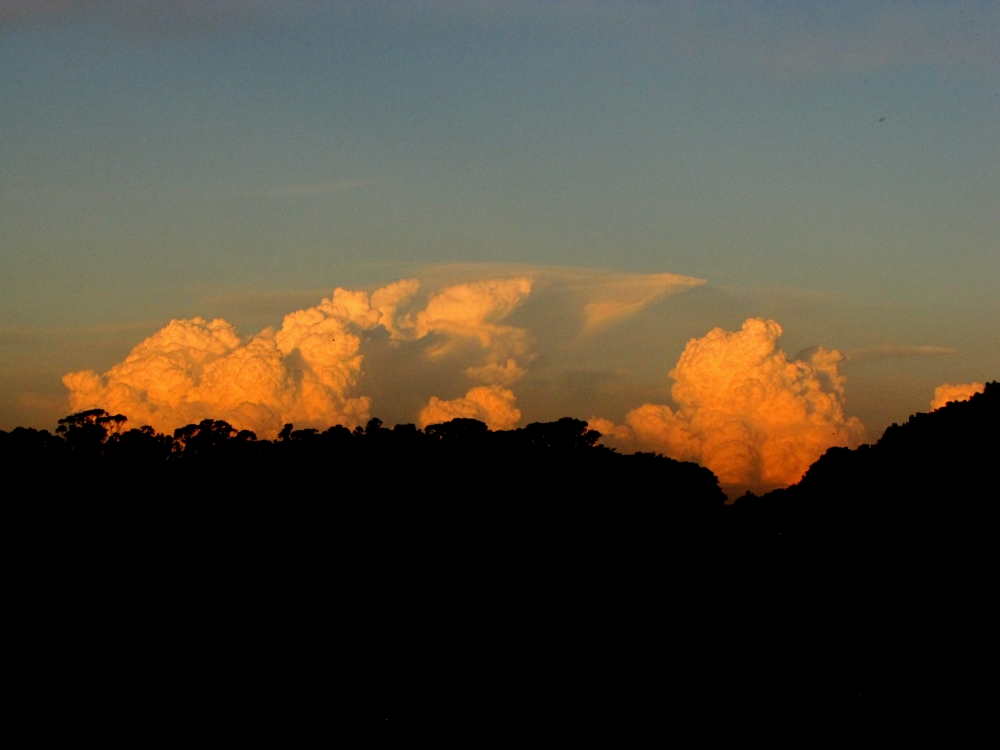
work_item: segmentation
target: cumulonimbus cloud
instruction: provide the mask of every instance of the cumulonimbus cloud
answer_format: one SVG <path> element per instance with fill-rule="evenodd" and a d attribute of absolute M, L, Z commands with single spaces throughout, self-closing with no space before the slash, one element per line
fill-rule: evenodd
<path fill-rule="evenodd" d="M 392 284 L 371 294 L 337 288 L 332 296 L 316 306 L 287 314 L 279 331 L 268 328 L 245 342 L 230 323 L 221 319 L 174 320 L 134 348 L 125 360 L 102 375 L 90 370 L 70 373 L 63 377 L 72 410 L 100 408 L 125 414 L 131 421 L 167 430 L 206 418 L 225 419 L 238 428 L 273 436 L 288 421 L 309 425 L 358 424 L 369 418 L 370 398 L 348 395 L 361 373 L 361 333 L 382 324 L 391 329 L 396 306 L 417 288 L 414 280 Z"/>
<path fill-rule="evenodd" d="M 467 375 L 488 385 L 471 388 L 463 398 L 448 400 L 432 397 L 419 416 L 423 424 L 464 416 L 479 418 L 495 429 L 508 429 L 521 417 L 512 392 L 506 388 L 526 373 L 509 354 L 524 354 L 527 331 L 501 322 L 531 291 L 531 278 L 519 277 L 453 285 L 431 295 L 423 310 L 399 311 L 421 287 L 417 279 L 402 280 L 368 293 L 338 288 L 318 305 L 285 315 L 280 330 L 267 329 L 245 341 L 226 320 L 174 320 L 134 348 L 126 359 L 103 374 L 88 370 L 64 375 L 71 409 L 101 408 L 126 415 L 131 421 L 167 431 L 205 418 L 224 419 L 240 429 L 250 429 L 262 436 L 275 436 L 285 422 L 318 427 L 339 423 L 354 427 L 370 417 L 371 398 L 351 393 L 362 373 L 362 336 L 381 325 L 396 342 L 430 341 L 425 354 L 432 359 L 442 357 L 463 340 L 472 340 L 483 352 L 479 365 L 467 368 Z"/>
<path fill-rule="evenodd" d="M 369 353 L 377 352 L 375 363 L 390 363 L 390 370 L 376 372 L 375 392 L 390 395 L 402 389 L 406 396 L 396 401 L 414 411 L 402 416 L 425 425 L 461 416 L 480 419 L 494 429 L 512 428 L 522 416 L 512 387 L 528 375 L 539 342 L 546 342 L 546 356 L 567 341 L 586 342 L 601 338 L 581 335 L 600 327 L 606 329 L 667 295 L 700 285 L 703 281 L 667 274 L 618 274 L 591 269 L 462 267 L 430 268 L 426 275 L 438 281 L 423 295 L 422 279 L 404 279 L 370 292 L 339 289 L 318 304 L 285 315 L 281 325 L 245 338 L 224 319 L 175 320 L 136 346 L 125 359 L 102 374 L 88 369 L 64 375 L 71 410 L 99 408 L 126 415 L 133 424 L 148 424 L 164 432 L 205 418 L 222 419 L 264 437 L 274 436 L 287 421 L 304 428 L 362 424 L 371 416 L 372 398 L 364 394 L 363 365 Z M 378 380 L 380 372 L 420 373 L 406 382 Z M 542 296 L 514 325 L 510 319 L 538 289 Z M 504 269 L 509 275 L 482 276 Z M 541 337 L 527 327 L 538 325 Z"/>
<path fill-rule="evenodd" d="M 747 319 L 739 332 L 728 332 L 718 327 L 702 338 L 690 340 L 670 376 L 676 381 L 670 391 L 677 410 L 663 404 L 645 404 L 629 412 L 624 427 L 592 419 L 591 427 L 618 439 L 632 437 L 639 447 L 660 451 L 673 458 L 698 462 L 715 472 L 722 483 L 754 485 L 786 485 L 798 481 L 808 467 L 830 447 L 859 444 L 865 431 L 858 419 L 844 416 L 844 378 L 837 372 L 841 354 L 816 347 L 807 361 L 791 360 L 777 346 L 782 329 L 774 320 Z"/>
<path fill-rule="evenodd" d="M 975 394 L 982 393 L 985 389 L 985 385 L 981 383 L 956 384 L 945 383 L 935 389 L 934 397 L 930 403 L 930 409 L 935 410 L 940 408 L 951 402 L 968 400 Z"/>

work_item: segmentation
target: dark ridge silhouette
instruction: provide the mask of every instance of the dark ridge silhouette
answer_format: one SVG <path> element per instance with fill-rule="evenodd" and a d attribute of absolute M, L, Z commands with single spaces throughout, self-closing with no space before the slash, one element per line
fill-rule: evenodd
<path fill-rule="evenodd" d="M 539 711 L 586 698 L 595 684 L 612 685 L 629 711 L 657 716 L 664 701 L 736 702 L 766 695 L 775 719 L 795 703 L 854 711 L 902 693 L 931 695 L 959 684 L 955 665 L 985 664 L 982 649 L 993 631 L 992 603 L 1000 384 L 990 382 L 984 393 L 891 427 L 875 445 L 828 451 L 797 485 L 759 497 L 748 494 L 729 505 L 709 470 L 652 454 L 622 455 L 597 444 L 599 434 L 572 418 L 493 432 L 476 420 L 459 419 L 418 430 L 413 424 L 386 428 L 378 418 L 359 428 L 285 429 L 272 442 L 212 419 L 162 435 L 96 409 L 62 419 L 57 434 L 22 428 L 0 433 L 0 465 L 9 487 L 2 505 L 15 584 L 24 587 L 17 610 L 47 643 L 64 643 L 67 632 L 89 632 L 80 614 L 104 625 L 100 612 L 114 612 L 115 638 L 145 638 L 147 622 L 158 622 L 154 670 L 198 670 L 190 654 L 210 659 L 239 681 L 260 667 L 252 658 L 277 621 L 283 661 L 321 665 L 323 675 L 350 660 L 381 681 L 372 700 L 398 708 L 434 691 L 434 678 L 460 685 L 486 680 Z"/>
<path fill-rule="evenodd" d="M 100 476 L 118 493 L 139 492 L 143 498 L 189 501 L 196 486 L 213 486 L 217 492 L 198 498 L 207 505 L 235 501 L 275 506 L 308 502 L 328 507 L 365 502 L 374 507 L 426 494 L 438 503 L 474 506 L 495 501 L 522 504 L 584 506 L 597 501 L 603 506 L 638 505 L 664 513 L 706 518 L 721 513 L 725 499 L 711 471 L 654 454 L 623 455 L 597 444 L 601 433 L 587 429 L 586 422 L 569 418 L 508 431 L 490 431 L 484 423 L 471 419 L 457 419 L 420 430 L 410 423 L 389 429 L 377 418 L 352 431 L 338 425 L 322 431 L 285 425 L 275 441 L 259 440 L 252 431 L 238 431 L 224 421 L 207 419 L 175 430 L 172 436 L 157 434 L 148 426 L 126 430 L 126 417 L 94 409 L 61 419 L 57 434 L 22 428 L 0 433 L 0 456 L 6 471 L 36 477 L 39 484 L 28 492 L 43 498 L 55 482 Z"/>
<path fill-rule="evenodd" d="M 992 382 L 966 402 L 953 402 L 932 412 L 913 415 L 905 424 L 890 426 L 877 443 L 852 450 L 834 447 L 813 464 L 798 484 L 757 497 L 748 493 L 727 509 L 726 524 L 745 560 L 759 560 L 770 555 L 772 580 L 784 582 L 772 591 L 774 610 L 803 629 L 790 640 L 821 667 L 817 673 L 868 700 L 914 700 L 937 706 L 958 700 L 967 711 L 983 706 L 984 695 L 974 687 L 996 635 L 992 597 L 984 593 L 995 589 L 998 491 L 996 473 L 1000 451 L 1000 383 Z"/>
<path fill-rule="evenodd" d="M 157 434 L 148 426 L 128 429 L 126 417 L 95 409 L 61 418 L 56 434 L 28 428 L 0 431 L 0 463 L 7 476 L 20 476 L 26 494 L 44 500 L 63 496 L 63 482 L 98 476 L 107 486 L 78 486 L 78 497 L 92 491 L 110 498 L 132 492 L 148 497 L 190 501 L 193 481 L 216 487 L 216 494 L 200 499 L 206 503 L 233 501 L 270 504 L 366 502 L 377 505 L 426 493 L 438 502 L 474 504 L 492 502 L 642 507 L 672 517 L 709 520 L 731 533 L 834 534 L 854 538 L 931 524 L 937 527 L 966 523 L 989 507 L 997 492 L 992 470 L 998 445 L 1000 384 L 988 383 L 983 393 L 889 427 L 877 443 L 852 450 L 833 447 L 812 466 L 798 484 L 759 496 L 748 493 L 726 508 L 716 478 L 705 468 L 652 454 L 622 455 L 597 443 L 601 435 L 579 420 L 567 418 L 508 431 L 490 431 L 484 423 L 471 419 L 457 419 L 420 430 L 410 423 L 389 429 L 377 418 L 352 431 L 338 425 L 323 431 L 285 426 L 275 441 L 259 440 L 252 431 L 238 431 L 226 422 L 208 419 L 175 430 L 172 436 Z"/>

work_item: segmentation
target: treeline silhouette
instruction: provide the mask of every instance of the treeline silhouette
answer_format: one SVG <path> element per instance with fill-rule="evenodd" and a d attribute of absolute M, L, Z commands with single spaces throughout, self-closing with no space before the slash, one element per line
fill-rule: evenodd
<path fill-rule="evenodd" d="M 47 613 L 33 624 L 48 643 L 58 643 L 86 617 L 113 611 L 129 623 L 165 622 L 155 650 L 166 673 L 172 661 L 194 670 L 189 653 L 225 660 L 227 673 L 252 685 L 259 664 L 244 657 L 271 631 L 246 624 L 283 620 L 282 659 L 293 664 L 358 659 L 383 681 L 377 700 L 398 707 L 429 690 L 425 676 L 445 673 L 457 686 L 486 675 L 542 708 L 569 696 L 583 701 L 596 684 L 612 685 L 631 710 L 656 715 L 665 699 L 738 700 L 762 693 L 788 703 L 833 695 L 848 703 L 955 686 L 955 664 L 979 664 L 994 622 L 996 467 L 1000 444 L 1000 384 L 993 382 L 980 394 L 889 428 L 875 445 L 827 451 L 795 486 L 727 504 L 714 475 L 705 468 L 652 454 L 623 455 L 599 445 L 599 434 L 572 418 L 492 432 L 480 421 L 461 419 L 419 430 L 412 425 L 297 430 L 290 424 L 272 441 L 212 419 L 164 435 L 96 409 L 61 419 L 57 433 L 22 428 L 0 433 L 0 461 L 7 488 L 3 510 L 18 581 L 27 587 L 18 611 Z M 191 623 L 224 622 L 214 635 Z"/>
<path fill-rule="evenodd" d="M 362 498 L 375 505 L 405 496 L 415 498 L 425 493 L 435 499 L 473 504 L 498 500 L 519 503 L 532 499 L 559 500 L 580 504 L 604 491 L 603 502 L 623 498 L 636 483 L 660 486 L 655 502 L 676 513 L 702 515 L 718 513 L 726 500 L 714 475 L 706 468 L 653 454 L 623 455 L 597 444 L 601 433 L 587 429 L 586 422 L 569 418 L 507 431 L 492 431 L 475 419 L 457 419 L 420 430 L 412 424 L 399 424 L 388 430 L 377 417 L 352 430 L 338 425 L 323 431 L 285 426 L 275 440 L 259 440 L 251 430 L 239 431 L 224 421 L 207 419 L 175 430 L 172 436 L 157 433 L 149 426 L 127 429 L 127 418 L 95 409 L 62 418 L 55 435 L 43 430 L 17 428 L 9 433 L 0 431 L 0 455 L 8 470 L 36 478 L 35 493 L 42 493 L 55 482 L 99 477 L 105 491 L 136 491 L 147 497 L 189 494 L 195 481 L 217 489 L 203 500 L 239 499 L 245 502 L 319 501 L 356 503 Z"/>
<path fill-rule="evenodd" d="M 1000 384 L 993 382 L 969 400 L 913 416 L 903 425 L 893 424 L 875 444 L 854 449 L 832 448 L 813 464 L 798 484 L 759 496 L 749 493 L 728 506 L 714 474 L 702 467 L 651 453 L 621 454 L 598 443 L 601 436 L 580 420 L 566 418 L 507 431 L 492 431 L 475 419 L 457 419 L 420 430 L 410 423 L 388 428 L 377 417 L 351 431 L 340 424 L 323 431 L 285 425 L 275 440 L 259 440 L 254 433 L 211 418 L 176 429 L 172 435 L 158 434 L 149 425 L 130 429 L 127 418 L 95 409 L 61 418 L 56 434 L 27 427 L 0 432 L 0 461 L 6 476 L 19 478 L 25 496 L 47 498 L 74 486 L 79 496 L 92 492 L 106 497 L 167 498 L 190 500 L 194 486 L 212 490 L 198 499 L 207 502 L 315 502 L 380 504 L 423 495 L 438 502 L 590 505 L 595 503 L 609 509 L 625 507 L 709 522 L 721 528 L 754 534 L 835 535 L 853 539 L 917 526 L 968 523 L 998 494 L 993 472 L 1000 435 Z"/>

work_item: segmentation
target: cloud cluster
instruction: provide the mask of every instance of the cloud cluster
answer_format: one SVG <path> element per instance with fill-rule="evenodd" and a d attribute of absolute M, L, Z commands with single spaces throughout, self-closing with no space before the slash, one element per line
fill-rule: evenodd
<path fill-rule="evenodd" d="M 361 372 L 361 333 L 382 324 L 392 332 L 396 307 L 417 289 L 416 281 L 402 281 L 372 293 L 339 289 L 317 306 L 287 314 L 279 331 L 268 329 L 244 341 L 226 320 L 174 320 L 134 348 L 125 360 L 101 375 L 89 370 L 70 373 L 63 377 L 73 411 L 98 407 L 128 416 L 131 421 L 165 431 L 206 418 L 225 419 L 240 429 L 250 429 L 262 435 L 275 435 L 287 421 L 305 425 L 358 424 L 369 418 L 370 398 L 349 396 Z"/>
<path fill-rule="evenodd" d="M 400 312 L 421 287 L 417 279 L 401 280 L 370 293 L 339 288 L 319 305 L 287 314 L 279 331 L 269 328 L 245 341 L 226 320 L 174 320 L 134 348 L 125 360 L 101 375 L 91 370 L 68 373 L 64 378 L 72 411 L 99 407 L 128 416 L 131 421 L 167 431 L 206 418 L 225 419 L 239 429 L 250 429 L 262 436 L 274 436 L 287 421 L 301 426 L 358 425 L 370 417 L 371 398 L 351 393 L 362 374 L 364 336 L 380 325 L 396 343 L 424 346 L 427 359 L 438 360 L 468 341 L 481 352 L 480 363 L 465 370 L 467 375 L 488 385 L 471 388 L 462 399 L 443 400 L 434 395 L 419 416 L 423 425 L 462 416 L 479 418 L 495 429 L 510 429 L 520 418 L 513 392 L 506 388 L 525 374 L 512 355 L 525 354 L 527 331 L 501 323 L 532 290 L 531 278 L 519 277 L 452 285 L 432 294 L 423 309 Z"/>
<path fill-rule="evenodd" d="M 523 417 L 512 387 L 526 377 L 538 341 L 546 342 L 545 357 L 562 345 L 572 354 L 600 333 L 669 294 L 699 285 L 700 280 L 661 274 L 645 276 L 601 273 L 576 269 L 539 269 L 490 278 L 445 283 L 422 295 L 418 279 L 404 279 L 369 293 L 338 288 L 319 304 L 285 315 L 282 324 L 244 339 L 226 320 L 175 320 L 134 348 L 125 360 L 101 375 L 88 369 L 64 376 L 72 411 L 100 407 L 163 431 L 206 418 L 225 419 L 235 426 L 271 438 L 289 421 L 302 428 L 362 424 L 369 418 L 373 399 L 358 392 L 366 353 L 377 352 L 391 372 L 414 373 L 408 416 L 423 426 L 460 417 L 480 419 L 492 429 L 512 429 Z M 864 432 L 861 424 L 843 413 L 844 379 L 838 372 L 841 354 L 815 347 L 790 360 L 777 344 L 782 328 L 773 321 L 753 318 L 735 333 L 717 329 L 688 342 L 673 371 L 672 405 L 646 403 L 629 411 L 623 426 L 596 417 L 589 423 L 610 440 L 704 464 L 726 483 L 756 485 L 793 483 L 830 446 L 856 444 Z M 529 310 L 544 340 L 509 319 L 538 289 L 544 299 Z M 959 394 L 939 389 L 936 398 L 968 397 L 975 384 Z M 383 391 L 393 392 L 405 384 L 391 381 Z"/>
<path fill-rule="evenodd" d="M 628 412 L 625 427 L 591 420 L 593 428 L 619 438 L 632 437 L 639 447 L 660 451 L 676 459 L 696 461 L 714 471 L 722 483 L 754 485 L 787 485 L 799 480 L 807 468 L 831 446 L 855 445 L 863 438 L 863 425 L 856 419 L 844 415 L 844 378 L 838 374 L 839 352 L 814 348 L 806 361 L 789 359 L 777 346 L 783 329 L 774 320 L 748 319 L 739 332 L 728 332 L 717 327 L 702 338 L 690 340 L 670 376 L 676 381 L 670 393 L 677 407 L 648 403 Z"/>
<path fill-rule="evenodd" d="M 983 383 L 960 384 L 953 384 L 945 383 L 935 389 L 934 397 L 930 403 L 930 408 L 934 410 L 938 409 L 953 401 L 965 401 L 970 399 L 973 395 L 984 392 L 985 387 Z"/>

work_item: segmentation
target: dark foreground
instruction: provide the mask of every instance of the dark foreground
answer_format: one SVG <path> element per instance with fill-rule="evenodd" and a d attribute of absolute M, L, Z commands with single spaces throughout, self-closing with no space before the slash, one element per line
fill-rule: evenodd
<path fill-rule="evenodd" d="M 41 664 L 30 691 L 80 690 L 96 669 L 109 670 L 119 681 L 182 680 L 195 697 L 220 689 L 241 695 L 283 681 L 308 713 L 346 690 L 376 715 L 404 713 L 427 700 L 469 710 L 503 707 L 527 714 L 595 705 L 649 714 L 686 701 L 762 698 L 859 709 L 892 695 L 954 690 L 956 670 L 987 670 L 979 645 L 993 618 L 1000 384 L 991 383 L 983 394 L 893 427 L 872 447 L 830 450 L 796 486 L 727 505 L 709 470 L 649 454 L 623 456 L 595 444 L 598 436 L 572 418 L 499 433 L 469 419 L 418 429 L 408 426 L 292 431 L 268 442 L 210 420 L 163 437 L 95 411 L 68 417 L 60 435 L 21 429 L 0 433 L 0 460 L 8 485 L 3 511 L 11 565 L 9 609 Z M 36 678 L 58 672 L 56 684 Z"/>

